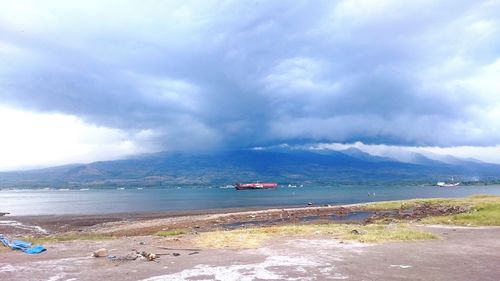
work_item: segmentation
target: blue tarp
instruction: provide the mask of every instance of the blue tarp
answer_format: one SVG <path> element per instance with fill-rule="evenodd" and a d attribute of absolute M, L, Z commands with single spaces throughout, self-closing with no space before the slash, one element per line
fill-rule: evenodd
<path fill-rule="evenodd" d="M 10 241 L 4 236 L 0 234 L 0 241 L 4 246 L 9 247 L 14 250 L 20 250 L 26 253 L 31 254 L 37 254 L 42 252 L 47 250 L 42 246 L 38 245 L 36 246 L 32 246 L 32 243 L 20 240 L 16 240 Z"/>

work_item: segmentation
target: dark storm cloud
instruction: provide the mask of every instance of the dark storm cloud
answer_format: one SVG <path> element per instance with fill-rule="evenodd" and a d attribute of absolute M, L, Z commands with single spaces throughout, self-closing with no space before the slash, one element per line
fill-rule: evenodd
<path fill-rule="evenodd" d="M 385 143 L 409 145 L 490 145 L 500 143 L 500 122 L 494 119 L 500 109 L 500 99 L 495 78 L 500 68 L 499 4 L 495 1 L 328 1 L 211 2 L 205 1 L 160 3 L 155 1 L 137 2 L 82 2 L 77 5 L 63 1 L 43 4 L 35 2 L 24 5 L 8 4 L 0 14 L 0 103 L 41 112 L 58 112 L 79 116 L 88 122 L 132 132 L 154 131 L 150 140 L 167 149 L 193 149 L 199 147 L 243 147 L 306 141 Z"/>

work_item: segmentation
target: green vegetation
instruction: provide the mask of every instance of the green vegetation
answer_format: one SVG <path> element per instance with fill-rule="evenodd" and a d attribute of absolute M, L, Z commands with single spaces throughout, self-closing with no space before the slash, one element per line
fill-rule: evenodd
<path fill-rule="evenodd" d="M 37 244 L 43 244 L 60 242 L 80 240 L 95 240 L 95 241 L 115 239 L 116 237 L 110 235 L 94 234 L 86 233 L 86 234 L 70 232 L 70 233 L 59 234 L 57 235 L 42 236 L 36 237 L 32 236 L 24 237 L 23 240 Z"/>
<path fill-rule="evenodd" d="M 389 201 L 376 202 L 363 205 L 359 208 L 366 211 L 386 211 L 400 209 L 409 209 L 417 207 L 422 204 L 443 205 L 450 206 L 463 205 L 467 205 L 471 204 L 471 200 L 465 200 L 469 198 L 461 199 L 445 199 L 438 198 L 434 199 L 415 199 L 411 200 Z"/>
<path fill-rule="evenodd" d="M 479 226 L 500 226 L 500 202 L 498 203 L 480 203 L 475 205 L 470 212 L 453 215 L 424 218 L 421 222 L 428 224 L 447 224 L 456 225 Z"/>
<path fill-rule="evenodd" d="M 326 224 L 289 225 L 241 229 L 229 231 L 217 231 L 200 234 L 194 241 L 201 246 L 219 248 L 227 247 L 234 248 L 255 248 L 273 237 L 284 236 L 328 235 L 333 238 L 369 242 L 423 240 L 439 238 L 434 234 L 416 230 L 403 222 L 385 224 L 381 222 L 367 225 L 349 224 L 340 224 L 336 223 Z M 466 207 L 467 212 L 452 215 L 423 218 L 420 222 L 427 224 L 444 224 L 477 226 L 492 225 L 500 226 L 500 196 L 484 195 L 476 195 L 465 198 L 455 199 L 421 199 L 381 202 L 372 203 L 360 206 L 361 210 L 374 211 L 407 210 L 419 207 L 425 209 L 453 207 L 457 206 Z"/>
<path fill-rule="evenodd" d="M 500 196 L 488 195 L 474 195 L 469 197 L 453 199 L 445 198 L 419 199 L 406 200 L 394 201 L 386 201 L 370 203 L 360 206 L 360 209 L 368 211 L 377 211 L 401 209 L 408 209 L 416 207 L 420 205 L 425 204 L 448 206 L 469 206 L 473 207 L 478 204 L 485 203 L 489 203 L 500 204 Z"/>
<path fill-rule="evenodd" d="M 424 218 L 421 222 L 428 224 L 443 224 L 460 225 L 483 226 L 500 226 L 500 196 L 486 195 L 475 195 L 466 198 L 452 199 L 419 199 L 400 201 L 392 201 L 371 203 L 360 207 L 360 209 L 370 211 L 385 211 L 401 209 L 411 209 L 426 204 L 437 207 L 442 206 L 465 206 L 471 209 L 470 211 L 463 213 L 451 215 Z"/>
<path fill-rule="evenodd" d="M 180 235 L 189 233 L 188 230 L 184 229 L 173 229 L 175 230 L 163 231 L 157 232 L 155 235 L 163 237 L 168 237 Z"/>
<path fill-rule="evenodd" d="M 372 224 L 368 225 L 348 224 L 318 224 L 314 225 L 290 225 L 252 228 L 227 231 L 217 231 L 205 233 L 201 233 L 194 241 L 201 246 L 215 248 L 222 248 L 226 247 L 233 248 L 256 248 L 266 241 L 274 237 L 281 236 L 327 235 L 337 239 L 352 240 L 367 242 L 398 241 L 438 239 L 438 237 L 434 234 L 413 229 L 406 224 Z"/>

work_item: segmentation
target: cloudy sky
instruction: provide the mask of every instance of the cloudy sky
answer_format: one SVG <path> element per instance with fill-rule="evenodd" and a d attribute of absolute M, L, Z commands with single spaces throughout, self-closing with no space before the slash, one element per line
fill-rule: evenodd
<path fill-rule="evenodd" d="M 397 0 L 289 1 L 46 1 L 0 0 L 0 170 L 120 158 L 131 154 L 167 150 L 200 151 L 291 144 L 315 143 L 349 145 L 365 148 L 398 148 L 419 149 L 500 163 L 500 5 L 500 1 L 438 0 L 403 1 Z"/>

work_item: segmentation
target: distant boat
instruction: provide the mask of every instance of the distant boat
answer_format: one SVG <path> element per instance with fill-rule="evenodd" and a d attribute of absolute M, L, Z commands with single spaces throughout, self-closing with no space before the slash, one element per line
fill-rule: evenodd
<path fill-rule="evenodd" d="M 117 190 L 124 190 L 126 188 L 121 187 L 123 188 L 117 188 Z"/>
<path fill-rule="evenodd" d="M 450 182 L 438 182 L 437 181 L 436 186 L 441 187 L 455 187 L 460 185 L 461 183 L 459 182 L 455 182 L 453 178 L 453 177 L 452 177 Z"/>
<path fill-rule="evenodd" d="M 278 184 L 276 183 L 260 183 L 256 182 L 258 183 L 235 183 L 234 186 L 237 190 L 241 190 L 260 189 L 269 189 L 278 187 Z"/>

